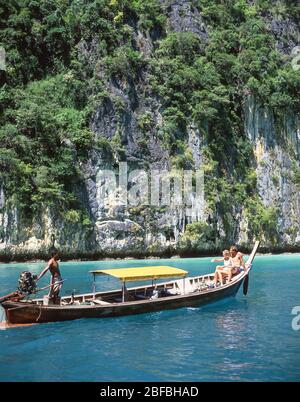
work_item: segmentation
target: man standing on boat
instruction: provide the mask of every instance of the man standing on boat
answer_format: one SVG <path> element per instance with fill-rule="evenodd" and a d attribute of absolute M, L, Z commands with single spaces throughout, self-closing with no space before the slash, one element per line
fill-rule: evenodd
<path fill-rule="evenodd" d="M 39 274 L 36 280 L 36 282 L 44 276 L 48 270 L 50 271 L 51 275 L 50 286 L 50 290 L 48 295 L 49 299 L 50 301 L 51 299 L 54 303 L 57 301 L 62 285 L 62 280 L 58 262 L 59 258 L 59 254 L 58 250 L 54 249 L 53 249 L 51 253 L 52 258 L 49 260 L 48 264 L 44 270 Z"/>

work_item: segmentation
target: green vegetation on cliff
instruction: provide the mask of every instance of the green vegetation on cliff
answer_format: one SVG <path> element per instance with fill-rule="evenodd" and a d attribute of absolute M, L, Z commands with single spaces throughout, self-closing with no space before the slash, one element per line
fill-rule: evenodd
<path fill-rule="evenodd" d="M 298 2 L 290 1 L 256 0 L 250 3 L 245 0 L 204 0 L 191 2 L 200 13 L 207 27 L 208 37 L 204 38 L 193 32 L 174 32 L 168 28 L 167 17 L 168 1 L 116 0 L 13 0 L 0 5 L 0 44 L 6 51 L 6 71 L 0 71 L 0 180 L 7 198 L 29 217 L 49 205 L 67 221 L 90 225 L 90 219 L 78 195 L 82 188 L 81 164 L 87 160 L 91 149 L 96 148 L 116 159 L 124 158 L 124 144 L 117 130 L 111 142 L 106 138 L 96 138 L 91 129 L 91 118 L 96 107 L 109 98 L 114 103 L 116 114 L 124 108 L 121 100 L 109 91 L 108 84 L 112 79 L 118 82 L 142 82 L 151 94 L 160 100 L 163 123 L 155 128 L 174 165 L 181 168 L 193 168 L 193 158 L 187 142 L 187 131 L 191 124 L 203 135 L 202 149 L 207 185 L 207 195 L 211 216 L 227 216 L 225 232 L 229 233 L 235 225 L 232 215 L 232 207 L 239 209 L 243 206 L 254 218 L 250 229 L 258 236 L 263 230 L 272 241 L 276 236 L 276 211 L 264 208 L 256 193 L 256 180 L 251 147 L 244 134 L 244 105 L 246 97 L 253 95 L 263 104 L 272 108 L 279 120 L 286 112 L 300 112 L 300 73 L 291 68 L 290 60 L 276 49 L 276 42 L 266 23 L 266 18 L 283 15 L 296 19 L 300 9 Z M 184 241 L 211 241 L 212 231 L 217 231 L 214 220 L 209 231 L 203 222 L 187 228 Z M 138 141 L 142 153 L 147 151 L 147 133 L 154 127 L 151 111 L 137 117 L 139 129 L 145 136 Z M 144 52 L 134 38 L 138 32 L 152 40 L 153 48 Z M 295 180 L 299 182 L 299 169 L 295 167 Z"/>
<path fill-rule="evenodd" d="M 56 0 L 44 1 L 21 0 L 0 4 L 0 43 L 6 52 L 6 72 L 1 71 L 0 114 L 2 123 L 0 131 L 0 178 L 4 183 L 6 193 L 19 208 L 23 209 L 28 213 L 37 211 L 49 205 L 55 207 L 62 212 L 70 208 L 80 209 L 80 202 L 75 193 L 81 181 L 80 162 L 86 158 L 89 150 L 93 147 L 100 147 L 109 150 L 111 146 L 103 140 L 95 141 L 89 126 L 90 117 L 94 102 L 109 95 L 103 91 L 104 85 L 97 77 L 96 65 L 86 65 L 80 60 L 79 47 L 82 42 L 89 44 L 95 37 L 100 45 L 100 55 L 107 70 L 113 75 L 121 74 L 134 75 L 143 62 L 140 53 L 132 48 L 130 41 L 130 21 L 137 22 L 146 29 L 156 26 L 163 20 L 156 2 L 128 1 L 106 0 L 88 1 L 82 0 L 69 2 Z"/>

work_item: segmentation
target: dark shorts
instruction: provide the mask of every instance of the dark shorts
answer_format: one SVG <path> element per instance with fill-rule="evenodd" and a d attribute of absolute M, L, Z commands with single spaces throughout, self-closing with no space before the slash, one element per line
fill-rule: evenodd
<path fill-rule="evenodd" d="M 58 296 L 62 286 L 61 280 L 62 282 L 62 278 L 60 276 L 55 278 L 55 281 L 52 287 L 50 287 L 49 296 L 49 297 Z"/>

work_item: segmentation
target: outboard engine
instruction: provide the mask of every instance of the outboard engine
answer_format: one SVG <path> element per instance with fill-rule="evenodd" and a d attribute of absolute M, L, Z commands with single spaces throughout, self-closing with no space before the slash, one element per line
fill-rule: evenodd
<path fill-rule="evenodd" d="M 18 290 L 22 292 L 23 293 L 27 293 L 28 295 L 34 293 L 36 289 L 36 281 L 37 277 L 36 275 L 32 275 L 32 273 L 28 271 L 23 271 L 20 275 L 18 282 Z"/>

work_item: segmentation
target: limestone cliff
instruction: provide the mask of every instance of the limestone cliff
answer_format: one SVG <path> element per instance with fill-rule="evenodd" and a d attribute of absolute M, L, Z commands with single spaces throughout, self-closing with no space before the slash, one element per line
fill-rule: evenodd
<path fill-rule="evenodd" d="M 18 259 L 45 256 L 51 243 L 51 235 L 55 234 L 55 244 L 67 258 L 85 257 L 90 258 L 118 256 L 170 255 L 174 254 L 193 255 L 204 253 L 213 253 L 234 241 L 247 249 L 259 235 L 265 250 L 300 250 L 300 200 L 299 189 L 300 147 L 300 118 L 287 110 L 281 118 L 277 117 L 273 110 L 249 91 L 245 96 L 241 114 L 244 130 L 241 135 L 245 144 L 249 145 L 249 167 L 257 177 L 253 182 L 261 207 L 268 211 L 266 228 L 267 236 L 255 230 L 251 214 L 256 212 L 241 202 L 230 206 L 226 214 L 219 208 L 212 210 L 206 200 L 199 214 L 186 215 L 186 207 L 174 204 L 171 208 L 163 206 L 136 205 L 120 206 L 110 199 L 109 191 L 100 201 L 99 195 L 106 191 L 101 172 L 105 169 L 117 170 L 119 161 L 127 161 L 130 169 L 172 169 L 174 165 L 170 151 L 159 134 L 164 128 L 164 100 L 160 98 L 150 85 L 153 73 L 149 67 L 141 68 L 136 79 L 121 77 L 106 79 L 101 62 L 101 45 L 95 36 L 92 41 L 80 40 L 78 47 L 78 56 L 82 62 L 97 67 L 97 74 L 105 83 L 105 90 L 108 96 L 95 102 L 90 121 L 90 128 L 94 134 L 95 143 L 104 139 L 111 143 L 117 144 L 118 152 L 112 152 L 97 146 L 90 149 L 88 159 L 80 163 L 82 181 L 76 190 L 82 204 L 90 215 L 86 223 L 62 221 L 57 208 L 49 206 L 29 220 L 10 197 L 5 197 L 4 183 L 0 183 L 0 259 Z M 162 11 L 166 18 L 164 33 L 155 28 L 150 31 L 141 30 L 135 21 L 126 21 L 131 29 L 133 47 L 146 58 L 150 58 L 155 51 L 161 38 L 173 32 L 191 32 L 199 37 L 202 47 L 209 45 L 211 28 L 192 1 L 177 0 L 173 2 L 161 1 Z M 201 126 L 191 118 L 182 134 L 186 147 L 185 154 L 190 155 L 193 170 L 206 163 L 204 150 L 207 145 L 207 123 L 204 118 Z M 284 53 L 290 63 L 292 50 L 299 44 L 299 30 L 294 22 L 265 15 L 266 25 L 276 40 L 278 51 Z M 203 226 L 203 240 L 197 238 L 197 246 L 185 236 L 187 225 L 199 221 Z M 228 175 L 235 170 L 235 164 L 228 158 L 229 165 L 225 169 Z M 208 180 L 204 186 L 211 186 Z"/>

